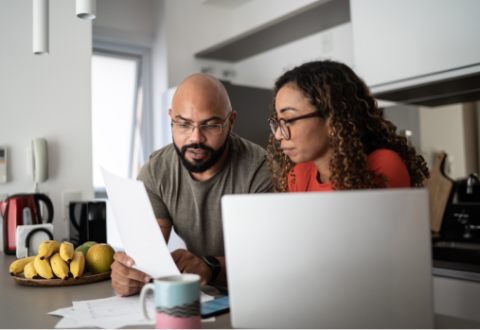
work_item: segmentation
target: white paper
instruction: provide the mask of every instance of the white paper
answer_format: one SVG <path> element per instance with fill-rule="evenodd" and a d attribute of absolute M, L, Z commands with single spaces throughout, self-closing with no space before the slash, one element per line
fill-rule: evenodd
<path fill-rule="evenodd" d="M 84 322 L 88 324 L 94 324 L 99 327 L 104 328 L 119 328 L 128 325 L 147 325 L 143 317 L 139 299 L 139 294 L 135 296 L 127 297 L 121 297 L 117 296 L 105 299 L 77 302 L 73 302 L 74 309 L 84 315 Z M 153 295 L 149 295 L 146 300 L 146 307 L 150 318 L 155 319 L 154 311 L 155 311 Z"/>
<path fill-rule="evenodd" d="M 153 278 L 157 278 L 163 276 L 176 275 L 180 273 L 174 262 L 168 249 L 156 219 L 143 182 L 119 177 L 102 168 L 102 172 L 106 189 L 113 211 L 117 225 L 126 254 L 130 256 L 135 262 L 133 267 L 149 275 Z"/>
<path fill-rule="evenodd" d="M 82 324 L 79 320 L 67 317 L 63 317 L 55 326 L 55 328 L 63 329 L 72 328 L 76 329 L 79 328 L 96 328 L 96 326 Z"/>
<path fill-rule="evenodd" d="M 56 328 L 82 328 L 89 327 L 112 328 L 120 328 L 125 326 L 138 325 L 148 325 L 143 316 L 140 302 L 139 295 L 128 297 L 122 297 L 116 296 L 104 299 L 93 300 L 87 301 L 73 302 L 73 307 L 64 308 L 48 313 L 49 315 L 65 316 L 56 326 Z M 146 308 L 150 318 L 155 320 L 155 310 L 153 294 L 149 294 L 146 300 Z M 215 298 L 200 291 L 200 301 L 204 302 L 212 300 Z M 202 322 L 215 322 L 215 317 L 206 319 L 202 319 Z"/>

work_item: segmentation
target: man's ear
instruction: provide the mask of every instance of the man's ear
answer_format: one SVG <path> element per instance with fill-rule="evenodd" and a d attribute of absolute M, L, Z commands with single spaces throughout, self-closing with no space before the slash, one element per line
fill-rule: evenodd
<path fill-rule="evenodd" d="M 170 109 L 169 108 L 168 113 L 170 117 L 171 119 L 172 117 L 172 110 Z"/>
<path fill-rule="evenodd" d="M 230 123 L 230 134 L 232 133 L 233 129 L 234 123 L 237 117 L 237 113 L 236 111 L 232 111 L 232 114 L 231 114 L 229 119 Z"/>

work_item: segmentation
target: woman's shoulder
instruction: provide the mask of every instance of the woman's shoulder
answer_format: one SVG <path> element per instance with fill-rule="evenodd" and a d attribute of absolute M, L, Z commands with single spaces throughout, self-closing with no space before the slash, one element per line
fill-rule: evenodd
<path fill-rule="evenodd" d="M 410 177 L 407 166 L 401 157 L 398 153 L 392 150 L 388 149 L 377 149 L 367 156 L 367 164 L 369 165 L 369 169 L 381 174 L 385 175 L 389 180 L 389 186 L 393 188 L 410 187 Z"/>
<path fill-rule="evenodd" d="M 377 149 L 368 155 L 367 159 L 367 163 L 371 164 L 378 163 L 387 163 L 391 162 L 396 163 L 400 163 L 398 162 L 404 163 L 400 155 L 396 152 L 390 149 Z"/>

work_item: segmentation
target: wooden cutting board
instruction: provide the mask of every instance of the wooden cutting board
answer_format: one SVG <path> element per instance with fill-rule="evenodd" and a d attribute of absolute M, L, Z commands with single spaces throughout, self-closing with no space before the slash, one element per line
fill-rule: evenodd
<path fill-rule="evenodd" d="M 430 178 L 424 180 L 423 185 L 429 190 L 430 197 L 431 230 L 435 233 L 439 233 L 441 226 L 443 217 L 451 191 L 455 182 L 447 177 L 444 172 L 447 154 L 443 153 L 437 154 L 433 168 L 430 172 Z"/>

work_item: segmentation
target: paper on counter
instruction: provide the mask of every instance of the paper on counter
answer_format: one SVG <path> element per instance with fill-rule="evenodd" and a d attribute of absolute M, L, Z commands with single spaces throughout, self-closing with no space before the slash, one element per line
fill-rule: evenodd
<path fill-rule="evenodd" d="M 65 308 L 48 313 L 49 315 L 65 316 L 56 326 L 56 328 L 82 328 L 89 327 L 112 328 L 120 328 L 125 326 L 140 325 L 148 325 L 144 319 L 141 308 L 139 295 L 128 297 L 122 297 L 116 296 L 104 299 L 93 300 L 87 301 L 73 302 L 73 307 Z M 146 308 L 150 318 L 155 320 L 155 310 L 153 294 L 150 294 L 146 300 Z M 200 291 L 200 301 L 203 302 L 212 300 L 215 298 Z M 215 318 L 203 319 L 202 322 L 212 322 L 216 319 Z"/>
<path fill-rule="evenodd" d="M 111 204 L 119 232 L 126 254 L 130 256 L 135 262 L 133 267 L 149 275 L 153 278 L 157 278 L 163 276 L 176 275 L 180 273 L 172 258 L 155 217 L 152 207 L 143 182 L 119 177 L 101 167 L 107 193 Z"/>

